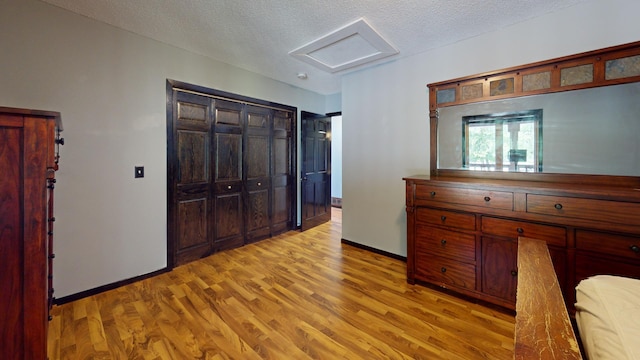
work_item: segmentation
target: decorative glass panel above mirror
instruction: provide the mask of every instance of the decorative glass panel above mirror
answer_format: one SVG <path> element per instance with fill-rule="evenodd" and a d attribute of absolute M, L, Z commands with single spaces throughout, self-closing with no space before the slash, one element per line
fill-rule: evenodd
<path fill-rule="evenodd" d="M 640 176 L 640 82 L 618 85 L 476 103 L 447 107 L 438 109 L 438 169 L 459 169 L 489 171 L 507 171 Z M 526 121 L 522 120 L 523 110 L 540 109 L 538 118 L 533 117 Z M 487 126 L 497 119 L 506 124 L 499 129 Z M 509 156 L 509 150 L 527 150 L 519 157 Z M 469 130 L 470 126 L 479 129 L 474 132 Z M 479 127 L 484 127 L 484 136 Z"/>
<path fill-rule="evenodd" d="M 436 175 L 447 174 L 499 177 L 517 173 L 538 173 L 540 177 L 553 174 L 602 175 L 622 177 L 640 177 L 640 42 L 637 42 L 565 57 L 428 85 L 430 90 L 431 148 L 431 173 Z"/>

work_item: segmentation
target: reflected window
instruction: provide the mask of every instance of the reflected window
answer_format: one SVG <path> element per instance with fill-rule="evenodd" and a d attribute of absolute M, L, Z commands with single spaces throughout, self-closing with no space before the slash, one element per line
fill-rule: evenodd
<path fill-rule="evenodd" d="M 463 168 L 472 170 L 491 171 L 534 172 L 542 172 L 542 109 L 524 111 L 467 116 L 462 116 L 463 156 Z"/>

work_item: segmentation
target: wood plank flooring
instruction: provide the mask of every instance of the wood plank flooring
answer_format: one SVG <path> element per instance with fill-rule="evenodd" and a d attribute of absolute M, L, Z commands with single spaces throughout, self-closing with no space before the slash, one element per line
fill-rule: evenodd
<path fill-rule="evenodd" d="M 514 317 L 422 286 L 407 284 L 404 262 L 341 244 L 341 210 L 335 208 L 333 221 L 305 232 L 291 232 L 236 249 L 225 251 L 180 267 L 161 275 L 53 308 L 53 319 L 49 325 L 48 354 L 50 360 L 61 359 L 513 359 Z"/>

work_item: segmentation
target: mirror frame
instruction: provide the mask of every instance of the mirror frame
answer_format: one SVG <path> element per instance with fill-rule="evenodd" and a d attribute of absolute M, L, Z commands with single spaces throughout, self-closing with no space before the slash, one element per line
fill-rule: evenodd
<path fill-rule="evenodd" d="M 463 177 L 487 179 L 502 179 L 551 182 L 566 182 L 586 184 L 640 187 L 640 177 L 630 176 L 570 174 L 550 173 L 530 173 L 475 171 L 459 169 L 438 169 L 438 108 L 486 101 L 599 87 L 636 82 L 640 82 L 640 67 L 637 63 L 640 56 L 640 41 L 538 62 L 429 84 L 430 150 L 430 176 L 449 177 Z M 636 61 L 630 73 L 607 74 L 607 65 L 625 61 L 632 58 Z"/>

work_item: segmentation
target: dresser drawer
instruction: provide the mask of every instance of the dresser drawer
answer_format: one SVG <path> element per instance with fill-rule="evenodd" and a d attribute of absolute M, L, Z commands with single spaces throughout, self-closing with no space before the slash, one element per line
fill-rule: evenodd
<path fill-rule="evenodd" d="M 476 259 L 475 254 L 475 235 L 465 234 L 453 231 L 431 227 L 424 225 L 416 225 L 415 242 L 416 251 L 420 253 L 430 253 L 434 255 L 461 261 L 474 263 Z"/>
<path fill-rule="evenodd" d="M 478 206 L 501 209 L 513 210 L 513 193 L 509 192 L 485 190 L 445 187 L 430 185 L 421 185 L 416 185 L 416 199 L 425 200 L 436 202 Z"/>
<path fill-rule="evenodd" d="M 561 227 L 511 220 L 497 218 L 484 216 L 482 218 L 482 233 L 513 238 L 523 236 L 543 240 L 549 244 L 562 247 L 566 246 L 566 229 Z"/>
<path fill-rule="evenodd" d="M 422 280 L 434 283 L 438 285 L 449 285 L 474 290 L 476 286 L 476 279 L 475 266 L 470 264 L 462 263 L 444 258 L 430 255 L 432 254 L 416 253 L 416 276 Z"/>
<path fill-rule="evenodd" d="M 628 258 L 640 260 L 640 238 L 617 235 L 605 233 L 581 230 L 576 230 L 576 247 L 577 249 L 590 251 Z"/>
<path fill-rule="evenodd" d="M 623 224 L 636 224 L 640 223 L 640 203 L 620 202 L 602 200 L 577 198 L 541 195 L 527 194 L 527 212 L 539 214 L 591 220 L 601 222 L 609 222 Z"/>
<path fill-rule="evenodd" d="M 475 230 L 475 215 L 470 213 L 456 212 L 444 210 L 425 208 L 416 208 L 416 222 L 445 226 L 461 229 L 470 230 Z"/>
<path fill-rule="evenodd" d="M 604 274 L 622 276 L 634 278 L 640 278 L 640 264 L 634 261 L 628 262 L 619 261 L 590 255 L 586 253 L 578 252 L 575 257 L 576 264 L 575 273 L 576 279 L 574 287 L 582 280 L 592 276 Z"/>

